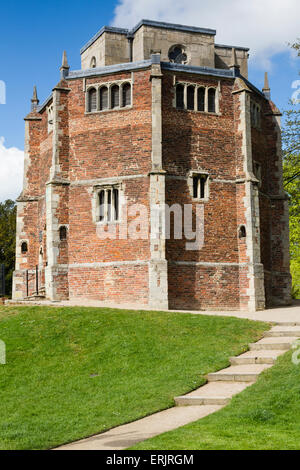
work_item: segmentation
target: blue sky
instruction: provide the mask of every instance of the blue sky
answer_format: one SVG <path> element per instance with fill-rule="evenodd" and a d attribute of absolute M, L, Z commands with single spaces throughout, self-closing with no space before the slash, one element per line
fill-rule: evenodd
<path fill-rule="evenodd" d="M 201 0 L 188 0 L 184 3 L 180 0 L 124 0 L 108 2 L 101 0 L 57 0 L 31 1 L 1 2 L 0 57 L 1 57 L 0 80 L 6 83 L 6 104 L 0 104 L 0 201 L 8 197 L 15 197 L 20 192 L 22 167 L 22 151 L 24 147 L 24 116 L 29 112 L 33 86 L 37 85 L 39 98 L 42 102 L 49 94 L 59 80 L 62 51 L 66 49 L 71 70 L 80 68 L 80 48 L 105 24 L 112 24 L 116 26 L 131 27 L 142 18 L 154 19 L 217 29 L 216 42 L 250 47 L 249 78 L 258 88 L 262 88 L 264 71 L 268 69 L 272 94 L 272 98 L 281 109 L 286 109 L 293 92 L 292 83 L 299 78 L 299 61 L 292 57 L 286 42 L 295 40 L 299 29 L 300 5 L 299 0 L 246 0 L 212 0 L 208 2 Z"/>

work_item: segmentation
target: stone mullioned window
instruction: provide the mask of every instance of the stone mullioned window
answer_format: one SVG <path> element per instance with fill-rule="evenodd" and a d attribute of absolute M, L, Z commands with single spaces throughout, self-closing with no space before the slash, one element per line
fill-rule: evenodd
<path fill-rule="evenodd" d="M 94 222 L 106 224 L 120 221 L 120 192 L 121 186 L 113 184 L 111 185 L 103 185 L 94 188 L 93 216 Z"/>
<path fill-rule="evenodd" d="M 91 113 L 107 111 L 119 109 L 128 108 L 132 106 L 132 84 L 130 80 L 120 81 L 97 84 L 92 85 L 87 88 L 86 95 L 86 112 Z"/>
<path fill-rule="evenodd" d="M 217 87 L 209 87 L 197 84 L 191 83 L 182 82 L 178 82 L 175 86 L 175 95 L 174 106 L 178 109 L 218 114 L 219 112 L 219 93 Z"/>

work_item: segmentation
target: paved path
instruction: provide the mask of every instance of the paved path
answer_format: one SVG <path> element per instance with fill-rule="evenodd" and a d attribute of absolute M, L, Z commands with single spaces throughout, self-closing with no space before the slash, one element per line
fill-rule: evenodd
<path fill-rule="evenodd" d="M 134 422 L 120 426 L 103 433 L 59 447 L 57 450 L 122 450 L 149 438 L 174 429 L 202 418 L 224 407 L 233 396 L 255 382 L 260 373 L 269 368 L 274 364 L 278 356 L 287 351 L 300 336 L 300 307 L 296 305 L 296 309 L 291 308 L 281 313 L 281 322 L 265 334 L 264 338 L 255 343 L 249 345 L 250 350 L 237 357 L 230 358 L 231 367 L 207 375 L 208 383 L 185 396 L 175 397 L 176 407 L 160 412 Z M 270 321 L 276 321 L 277 314 L 267 318 Z"/>

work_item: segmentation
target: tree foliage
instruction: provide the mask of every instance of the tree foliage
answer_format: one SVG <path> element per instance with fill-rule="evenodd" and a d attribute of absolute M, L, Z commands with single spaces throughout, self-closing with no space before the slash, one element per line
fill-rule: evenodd
<path fill-rule="evenodd" d="M 15 261 L 15 250 L 16 228 L 16 206 L 14 201 L 10 200 L 6 200 L 6 201 L 0 204 L 0 264 L 5 264 L 6 280 L 6 294 L 10 296 L 12 289 L 12 274 L 14 269 Z"/>
<path fill-rule="evenodd" d="M 300 108 L 299 103 L 291 101 L 291 108 L 284 113 L 285 117 L 285 123 L 283 131 L 283 142 L 284 158 L 283 162 L 284 178 L 284 188 L 290 196 L 289 206 L 290 218 L 290 244 L 291 266 L 291 271 L 293 279 L 293 296 L 300 299 Z M 290 46 L 297 51 L 297 55 L 300 56 L 300 39 Z"/>

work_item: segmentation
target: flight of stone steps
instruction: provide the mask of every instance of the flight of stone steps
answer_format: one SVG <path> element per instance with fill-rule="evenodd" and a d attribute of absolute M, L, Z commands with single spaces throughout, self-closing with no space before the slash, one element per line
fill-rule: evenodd
<path fill-rule="evenodd" d="M 300 336 L 300 322 L 298 323 L 281 323 L 274 326 L 266 333 L 262 339 L 255 343 L 249 344 L 249 350 L 239 356 L 230 358 L 231 366 L 217 372 L 208 374 L 207 379 L 208 383 L 193 391 L 183 396 L 175 397 L 176 406 L 197 405 L 224 406 L 229 403 L 231 398 L 242 391 L 247 387 L 255 382 L 261 372 L 271 367 L 279 356 L 291 348 L 293 344 Z"/>

